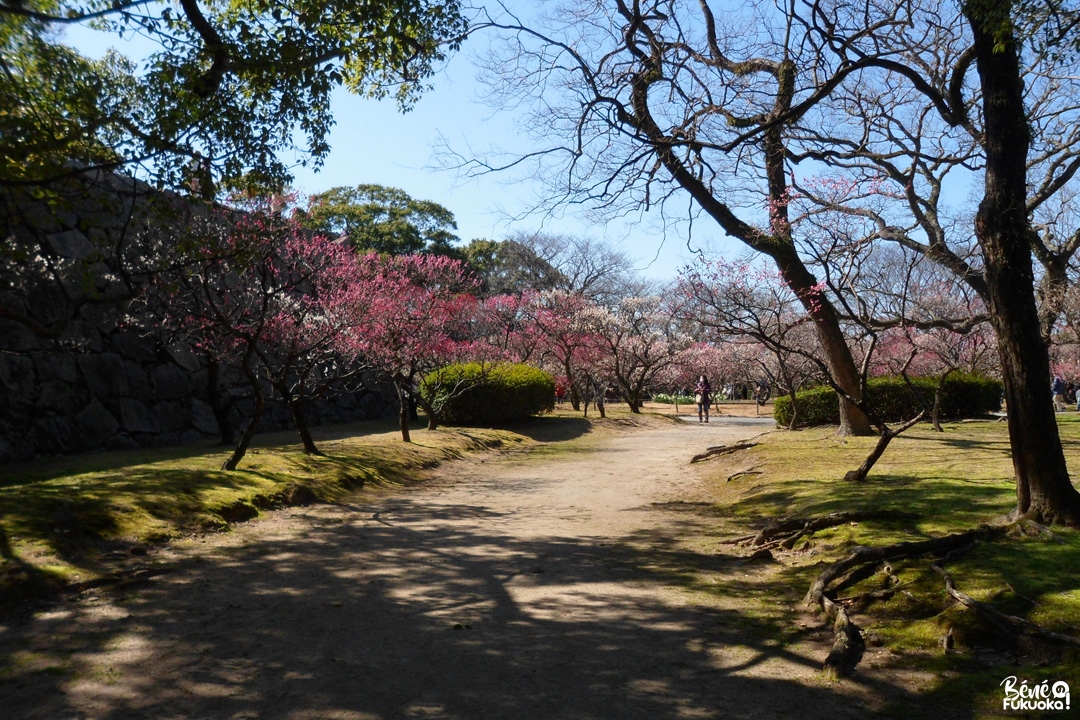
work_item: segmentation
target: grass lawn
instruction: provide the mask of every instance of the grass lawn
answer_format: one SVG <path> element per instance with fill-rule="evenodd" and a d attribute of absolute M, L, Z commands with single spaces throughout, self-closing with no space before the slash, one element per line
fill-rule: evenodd
<path fill-rule="evenodd" d="M 219 470 L 230 449 L 216 446 L 194 446 L 89 454 L 24 462 L 0 467 L 0 615 L 75 583 L 92 583 L 108 571 L 116 557 L 140 552 L 140 546 L 192 533 L 228 529 L 229 523 L 251 519 L 270 508 L 314 501 L 334 502 L 360 490 L 376 491 L 406 484 L 441 461 L 486 448 L 526 444 L 534 434 L 549 432 L 541 418 L 514 432 L 499 430 L 453 429 L 414 433 L 414 443 L 402 443 L 394 421 L 378 421 L 313 429 L 324 456 L 304 455 L 291 432 L 272 433 L 259 437 L 235 473 Z"/>
<path fill-rule="evenodd" d="M 790 550 L 773 549 L 777 562 L 758 577 L 758 588 L 744 588 L 794 609 L 825 564 L 842 558 L 854 545 L 883 545 L 961 532 L 1005 514 L 1016 505 L 1006 425 L 1001 422 L 948 423 L 939 434 L 923 423 L 895 440 L 863 484 L 842 481 L 845 471 L 855 468 L 870 451 L 875 438 L 836 438 L 830 428 L 775 432 L 761 438 L 757 447 L 712 461 L 720 536 L 734 537 L 752 532 L 776 518 L 817 516 L 837 511 L 891 509 L 911 514 L 908 518 L 845 524 L 800 539 Z M 853 604 L 854 619 L 874 645 L 862 662 L 888 664 L 931 673 L 937 679 L 930 694 L 953 707 L 973 707 L 976 717 L 1003 717 L 1000 682 L 1012 674 L 1036 684 L 1045 679 L 1064 680 L 1080 688 L 1080 651 L 1050 646 L 1005 632 L 958 605 L 945 594 L 943 579 L 929 569 L 933 557 L 892 563 L 892 572 L 900 581 L 889 599 Z M 1059 527 L 1042 533 L 1031 528 L 1015 530 L 999 541 L 982 543 L 944 562 L 959 590 L 1006 613 L 1021 616 L 1054 631 L 1080 638 L 1080 532 Z M 1070 468 L 1080 468 L 1080 416 L 1060 415 L 1059 424 Z M 895 583 L 879 568 L 875 574 L 840 590 L 839 596 L 854 597 Z M 745 468 L 762 472 L 728 481 L 730 475 Z M 776 620 L 794 622 L 792 613 L 778 612 Z M 717 593 L 732 592 L 722 582 L 710 589 Z"/>

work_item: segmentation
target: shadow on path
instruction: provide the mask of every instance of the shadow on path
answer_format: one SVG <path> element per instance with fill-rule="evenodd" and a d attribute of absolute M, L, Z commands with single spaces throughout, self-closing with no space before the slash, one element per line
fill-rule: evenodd
<path fill-rule="evenodd" d="M 0 628 L 0 690 L 9 718 L 143 718 L 649 718 L 862 718 L 871 710 L 823 683 L 807 681 L 821 661 L 785 649 L 768 626 L 742 613 L 689 604 L 652 586 L 675 582 L 671 568 L 705 568 L 714 573 L 742 573 L 747 566 L 722 556 L 700 554 L 656 542 L 644 552 L 639 538 L 597 539 L 551 537 L 521 540 L 496 531 L 508 515 L 480 508 L 398 497 L 356 513 L 342 508 L 308 509 L 305 536 L 224 548 L 219 559 L 185 561 L 173 572 L 113 600 L 83 601 L 43 614 L 24 629 Z M 904 699 L 908 692 L 896 687 L 872 686 L 875 696 Z M 757 668 L 754 678 L 739 674 Z"/>

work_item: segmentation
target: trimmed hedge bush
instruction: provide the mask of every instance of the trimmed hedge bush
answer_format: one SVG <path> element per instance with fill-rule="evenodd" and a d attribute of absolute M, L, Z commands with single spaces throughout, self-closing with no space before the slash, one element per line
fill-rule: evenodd
<path fill-rule="evenodd" d="M 526 418 L 540 413 L 553 411 L 555 400 L 555 380 L 550 374 L 529 365 L 505 363 L 482 365 L 478 363 L 452 364 L 426 376 L 421 386 L 421 393 L 436 409 L 441 422 L 450 425 L 488 425 Z"/>
<path fill-rule="evenodd" d="M 947 378 L 943 389 L 940 413 L 942 418 L 957 418 L 983 415 L 1000 409 L 1002 384 L 999 380 L 976 375 L 954 373 Z M 903 378 L 894 376 L 869 379 L 867 391 L 869 403 L 880 413 L 886 422 L 896 422 L 909 419 L 919 412 L 920 408 Z M 799 412 L 797 427 L 839 424 L 839 404 L 835 393 L 828 385 L 797 393 Z M 932 408 L 938 378 L 933 377 L 912 378 L 912 383 L 923 398 L 928 408 Z M 774 399 L 774 418 L 780 426 L 787 426 L 791 418 L 790 396 L 782 395 Z"/>

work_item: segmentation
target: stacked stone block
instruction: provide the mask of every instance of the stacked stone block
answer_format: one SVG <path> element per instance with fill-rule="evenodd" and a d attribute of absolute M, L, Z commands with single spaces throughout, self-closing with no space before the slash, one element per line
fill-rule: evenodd
<path fill-rule="evenodd" d="M 159 339 L 134 333 L 124 323 L 127 302 L 139 288 L 139 279 L 126 271 L 140 235 L 155 232 L 155 223 L 180 222 L 184 216 L 206 210 L 172 193 L 163 193 L 129 178 L 98 172 L 66 180 L 46 194 L 0 190 L 0 396 L 0 461 L 41 455 L 207 441 L 218 437 L 218 426 L 208 400 L 208 371 L 198 356 L 186 347 L 164 345 Z M 344 393 L 311 405 L 310 423 L 357 421 L 393 412 L 396 401 L 389 392 Z M 262 429 L 284 428 L 289 424 L 287 409 L 276 403 L 269 406 Z M 241 425 L 247 416 L 244 400 L 233 407 L 233 422 Z"/>

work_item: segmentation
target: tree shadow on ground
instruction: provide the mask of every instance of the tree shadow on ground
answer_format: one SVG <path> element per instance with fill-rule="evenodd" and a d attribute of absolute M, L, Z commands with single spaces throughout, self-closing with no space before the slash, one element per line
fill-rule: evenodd
<path fill-rule="evenodd" d="M 536 442 L 562 442 L 576 439 L 585 435 L 592 431 L 592 422 L 584 418 L 546 416 L 544 417 L 535 417 L 515 423 L 498 424 L 497 429 L 509 430 L 527 437 Z"/>
<path fill-rule="evenodd" d="M 97 451 L 68 455 L 61 457 L 11 462 L 0 465 L 0 487 L 39 482 L 78 473 L 107 472 L 144 464 L 174 461 L 220 455 L 222 461 L 231 453 L 231 447 L 221 446 L 210 439 L 198 442 L 170 447 L 147 447 L 125 450 Z M 310 428 L 316 443 L 387 433 L 396 429 L 395 423 L 385 418 L 363 422 L 317 426 Z M 289 429 L 257 434 L 252 444 L 253 449 L 283 446 L 298 446 L 299 442 L 295 429 Z"/>
<path fill-rule="evenodd" d="M 787 516 L 813 517 L 835 512 L 858 510 L 894 510 L 916 516 L 895 521 L 881 521 L 886 528 L 895 525 L 920 536 L 919 519 L 932 519 L 946 512 L 954 519 L 965 517 L 974 525 L 1007 512 L 1015 503 L 1015 492 L 1010 485 L 985 481 L 957 484 L 955 480 L 941 481 L 906 475 L 875 475 L 860 483 L 838 481 L 831 486 L 828 493 L 800 495 L 801 481 L 790 481 L 776 484 L 769 489 L 747 495 L 730 506 L 733 515 L 754 521 L 756 530 L 774 519 Z"/>
<path fill-rule="evenodd" d="M 515 513 L 497 513 L 473 506 L 430 504 L 399 495 L 373 507 L 312 509 L 303 536 L 224 548 L 213 561 L 185 560 L 174 572 L 120 595 L 63 606 L 18 628 L 0 628 L 0 687 L 6 711 L 24 719 L 91 716 L 104 720 L 136 717 L 441 718 L 745 718 L 863 718 L 875 712 L 863 697 L 902 702 L 913 698 L 910 688 L 857 675 L 851 694 L 816 679 L 821 660 L 806 649 L 786 647 L 774 618 L 708 603 L 690 603 L 655 587 L 693 586 L 702 571 L 750 587 L 752 569 L 739 559 L 679 547 L 672 530 L 594 541 L 549 536 L 521 539 L 502 531 Z"/>

